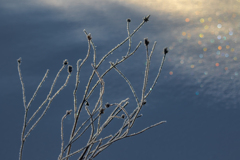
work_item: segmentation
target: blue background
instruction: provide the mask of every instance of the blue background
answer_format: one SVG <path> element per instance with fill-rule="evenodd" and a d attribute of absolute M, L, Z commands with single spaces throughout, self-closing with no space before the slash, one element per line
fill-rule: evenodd
<path fill-rule="evenodd" d="M 17 68 L 17 58 L 22 57 L 21 68 L 28 102 L 45 73 L 46 69 L 50 69 L 49 75 L 30 108 L 29 115 L 33 114 L 47 94 L 54 78 L 61 66 L 64 59 L 68 59 L 69 63 L 75 68 L 67 86 L 52 103 L 47 113 L 29 136 L 24 147 L 23 159 L 45 160 L 56 159 L 60 151 L 60 121 L 66 110 L 73 109 L 73 102 L 72 93 L 75 83 L 76 63 L 78 59 L 83 59 L 87 52 L 87 41 L 83 29 L 92 34 L 94 44 L 97 46 L 97 61 L 110 50 L 127 37 L 126 24 L 126 19 L 131 17 L 130 29 L 131 33 L 141 22 L 144 16 L 151 14 L 150 20 L 139 30 L 133 38 L 132 49 L 147 36 L 150 41 L 150 47 L 157 40 L 157 46 L 152 59 L 149 78 L 148 89 L 153 82 L 162 58 L 162 49 L 167 46 L 170 50 L 157 84 L 148 98 L 147 103 L 142 110 L 143 117 L 139 118 L 130 132 L 133 133 L 162 120 L 168 120 L 165 124 L 153 128 L 137 136 L 118 141 L 102 152 L 96 159 L 137 159 L 141 160 L 145 159 L 184 160 L 189 159 L 200 160 L 204 159 L 215 160 L 240 160 L 240 145 L 239 76 L 240 6 L 239 0 L 217 0 L 209 1 L 185 0 L 177 1 L 173 0 L 168 2 L 159 0 L 141 1 L 128 0 L 110 1 L 106 0 L 98 1 L 94 0 L 84 1 L 50 1 L 38 0 L 34 1 L 24 0 L 18 1 L 12 0 L 4 1 L 0 2 L 0 46 L 1 63 L 0 72 L 1 76 L 0 83 L 0 106 L 1 139 L 0 152 L 1 158 L 7 160 L 18 159 L 24 112 L 24 108 L 22 104 L 22 93 Z M 130 98 L 128 112 L 132 111 L 136 105 L 130 89 L 118 73 L 112 71 L 104 79 L 106 85 L 104 98 L 104 102 L 117 103 L 126 98 Z M 145 48 L 143 44 L 134 55 L 118 67 L 130 80 L 140 98 L 143 80 L 145 64 Z M 91 71 L 92 55 L 92 50 L 91 55 L 82 70 L 80 78 L 81 82 L 78 94 L 80 100 Z M 100 74 L 109 67 L 109 61 L 114 61 L 126 54 L 128 47 L 128 42 L 107 58 L 99 70 Z M 71 130 L 73 119 L 72 115 L 65 120 L 64 127 L 64 134 L 67 141 Z M 106 129 L 106 134 L 116 132 L 117 125 L 121 125 L 121 120 L 117 120 Z M 59 78 L 54 91 L 64 83 L 67 72 L 66 69 Z M 84 111 L 81 121 L 88 116 Z M 93 99 L 89 104 L 95 104 Z"/>

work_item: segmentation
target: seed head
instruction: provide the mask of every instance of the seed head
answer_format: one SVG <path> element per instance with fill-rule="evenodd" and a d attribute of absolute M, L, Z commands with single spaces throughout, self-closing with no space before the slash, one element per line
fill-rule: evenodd
<path fill-rule="evenodd" d="M 125 117 L 124 113 L 123 115 L 122 113 L 121 118 L 124 119 Z"/>
<path fill-rule="evenodd" d="M 89 102 L 87 100 L 85 103 L 86 106 L 89 106 Z"/>
<path fill-rule="evenodd" d="M 103 114 L 105 109 L 101 108 L 103 109 L 100 109 L 99 113 L 100 115 Z"/>
<path fill-rule="evenodd" d="M 66 113 L 66 115 L 70 115 L 72 111 L 73 110 L 67 110 Z"/>
<path fill-rule="evenodd" d="M 68 63 L 67 59 L 66 58 L 63 62 L 64 65 L 67 65 Z"/>
<path fill-rule="evenodd" d="M 17 61 L 20 65 L 21 62 L 21 56 Z"/>
<path fill-rule="evenodd" d="M 92 39 L 91 34 L 90 32 L 87 36 L 88 40 L 90 41 Z"/>
<path fill-rule="evenodd" d="M 68 67 L 68 72 L 71 73 L 73 69 L 73 68 L 70 64 Z"/>
<path fill-rule="evenodd" d="M 142 105 L 145 105 L 146 104 L 146 100 L 143 100 Z"/>
<path fill-rule="evenodd" d="M 128 17 L 127 22 L 131 22 L 131 19 L 129 18 Z"/>
<path fill-rule="evenodd" d="M 167 54 L 168 52 L 168 48 L 166 48 L 168 47 L 164 48 L 164 54 Z"/>
<path fill-rule="evenodd" d="M 148 38 L 144 38 L 145 45 L 148 46 L 149 44 Z"/>
<path fill-rule="evenodd" d="M 144 22 L 145 22 L 149 21 L 149 17 L 151 16 L 148 16 L 143 18 Z"/>
<path fill-rule="evenodd" d="M 109 108 L 110 106 L 109 102 L 108 104 L 107 102 L 105 105 L 106 108 Z"/>

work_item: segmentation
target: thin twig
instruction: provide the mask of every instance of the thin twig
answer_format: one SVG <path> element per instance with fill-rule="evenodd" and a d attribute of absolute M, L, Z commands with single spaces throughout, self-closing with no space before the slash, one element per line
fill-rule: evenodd
<path fill-rule="evenodd" d="M 158 73 L 155 79 L 153 84 L 148 92 L 144 97 L 146 99 L 149 95 L 153 89 L 161 73 L 162 68 L 166 57 L 166 55 L 165 53 L 162 59 L 161 65 L 160 65 Z"/>

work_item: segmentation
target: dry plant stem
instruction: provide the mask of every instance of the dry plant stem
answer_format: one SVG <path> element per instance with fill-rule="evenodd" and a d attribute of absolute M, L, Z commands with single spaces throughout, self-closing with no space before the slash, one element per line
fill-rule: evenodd
<path fill-rule="evenodd" d="M 47 76 L 49 72 L 48 68 L 43 78 L 42 79 L 42 80 L 39 84 L 37 88 L 29 102 L 27 106 L 27 108 L 29 108 L 32 102 L 36 96 L 43 83 L 47 77 Z M 29 122 L 28 121 L 28 123 L 29 123 Z"/>
<path fill-rule="evenodd" d="M 96 154 L 92 156 L 94 158 L 101 152 L 108 147 L 113 143 L 121 139 L 128 138 L 126 137 L 131 137 L 142 133 L 149 129 L 164 123 L 166 123 L 166 121 L 162 121 L 160 122 L 159 122 L 155 124 L 145 128 L 146 129 L 144 129 L 140 131 L 139 132 L 124 136 L 125 137 L 120 137 L 116 139 L 113 139 L 115 140 L 109 142 L 105 144 L 100 147 L 99 148 L 98 146 L 99 150 Z"/>
<path fill-rule="evenodd" d="M 141 44 L 141 42 L 137 45 L 134 51 L 130 53 L 132 42 L 132 38 L 137 31 L 149 20 L 150 15 L 148 15 L 138 27 L 130 34 L 129 25 L 130 19 L 127 20 L 127 31 L 128 37 L 103 56 L 96 65 L 96 49 L 92 40 L 91 34 L 84 31 L 88 40 L 88 50 L 86 55 L 80 65 L 81 58 L 77 62 L 77 68 L 75 88 L 73 92 L 74 108 L 74 121 L 68 143 L 64 145 L 63 124 L 65 117 L 70 114 L 70 110 L 66 112 L 61 121 L 61 151 L 58 157 L 58 160 L 68 159 L 75 154 L 80 154 L 78 160 L 92 160 L 100 153 L 107 148 L 113 143 L 121 139 L 134 136 L 142 133 L 149 129 L 166 122 L 165 120 L 145 128 L 142 130 L 135 133 L 129 134 L 130 129 L 132 128 L 137 118 L 141 117 L 140 111 L 146 102 L 146 99 L 154 87 L 160 75 L 167 51 L 167 48 L 164 49 L 164 56 L 157 75 L 149 91 L 145 94 L 148 82 L 149 69 L 152 55 L 156 45 L 156 42 L 154 42 L 151 52 L 148 51 L 149 43 L 148 39 L 145 39 L 146 53 L 146 64 L 141 97 L 140 102 L 135 91 L 131 83 L 127 78 L 117 67 L 117 65 L 123 62 L 137 51 Z M 30 134 L 30 133 L 42 118 L 45 114 L 53 100 L 67 84 L 71 75 L 72 67 L 71 65 L 68 71 L 69 73 L 64 84 L 53 94 L 53 89 L 60 74 L 63 69 L 68 63 L 65 59 L 64 64 L 57 74 L 52 84 L 49 92 L 46 98 L 27 122 L 27 118 L 28 110 L 47 76 L 49 71 L 48 70 L 34 93 L 28 104 L 26 104 L 25 90 L 20 68 L 21 59 L 18 59 L 18 70 L 23 92 L 23 102 L 25 110 L 23 128 L 21 138 L 22 143 L 21 143 L 19 155 L 19 159 L 22 160 L 23 147 L 26 139 Z M 119 103 L 106 103 L 103 109 L 103 97 L 105 86 L 103 79 L 104 76 L 109 73 L 114 68 L 124 79 L 130 88 L 135 98 L 137 105 L 130 115 L 125 108 L 129 103 L 127 98 Z M 77 102 L 77 92 L 80 82 L 80 75 L 81 67 L 85 64 L 87 59 L 89 58 L 91 47 L 93 48 L 93 62 L 92 64 L 93 70 L 85 89 L 83 97 L 78 106 Z M 106 58 L 127 41 L 129 42 L 127 53 L 120 61 L 117 58 L 116 62 L 110 62 L 111 66 L 100 75 L 97 69 L 103 63 Z M 115 118 L 122 119 L 122 124 L 114 135 L 109 135 L 103 138 L 101 137 L 103 129 L 105 129 Z M 91 130 L 87 144 L 83 147 L 71 153 L 71 148 L 73 143 L 89 130 Z M 89 98 L 96 89 L 96 87 L 100 84 L 99 96 L 95 104 L 90 109 L 89 104 Z M 88 116 L 84 122 L 78 128 L 79 118 L 84 105 Z M 103 114 L 109 113 L 104 111 L 111 106 L 115 106 L 114 110 L 108 115 L 106 120 L 101 125 L 100 122 Z M 40 110 L 45 105 L 46 107 L 38 118 L 29 129 L 26 133 L 26 128 Z M 90 88 L 95 74 L 98 78 L 92 88 Z M 117 115 L 121 112 L 121 116 Z M 66 157 L 62 156 L 66 153 Z M 106 142 L 102 141 L 106 139 Z"/>
<path fill-rule="evenodd" d="M 121 102 L 117 107 L 120 107 L 122 111 L 126 114 L 127 117 L 129 117 L 128 113 L 127 112 L 124 108 L 124 107 L 121 106 Z M 79 158 L 80 160 L 84 158 L 85 151 L 81 156 L 81 158 Z M 94 138 L 94 139 L 98 138 L 96 137 L 101 133 L 95 133 L 97 134 Z M 102 128 L 101 128 L 100 132 L 104 129 Z M 127 134 L 129 129 L 129 127 L 127 130 Z M 89 155 L 87 154 L 85 158 L 87 158 L 87 156 Z M 130 126 L 130 121 L 129 124 L 128 126 Z M 87 147 L 85 150 L 88 149 Z M 90 148 L 89 151 L 88 153 L 90 152 Z M 91 145 L 90 147 L 92 147 Z M 128 98 L 127 99 L 128 101 Z"/>
<path fill-rule="evenodd" d="M 128 51 L 126 55 L 126 57 L 129 53 L 131 49 L 131 38 L 129 38 L 129 46 Z M 127 21 L 127 28 L 128 38 L 130 36 L 129 25 L 130 22 Z"/>
<path fill-rule="evenodd" d="M 113 119 L 113 118 L 117 117 L 116 116 L 122 109 L 118 110 L 118 107 L 119 108 L 125 108 L 129 102 L 128 101 L 127 102 L 128 98 L 124 100 L 123 100 L 119 103 L 115 109 L 108 118 L 103 124 L 101 128 L 102 131 L 106 126 L 107 128 L 107 126 Z M 112 137 L 108 142 L 113 140 L 114 138 L 118 136 L 121 129 L 120 127 L 120 130 L 113 136 Z M 121 105 L 124 101 L 125 103 L 122 107 Z M 118 111 L 116 112 L 117 109 Z"/>
<path fill-rule="evenodd" d="M 109 55 L 110 54 L 122 45 L 127 41 L 141 28 L 147 21 L 143 20 L 143 22 L 134 30 L 132 34 L 129 35 L 131 36 L 129 36 L 123 41 L 110 51 L 104 56 L 103 57 L 97 65 L 96 67 L 97 69 L 100 65 Z M 145 18 L 149 19 L 150 15 L 149 15 L 146 17 Z"/>
<path fill-rule="evenodd" d="M 61 124 L 61 142 L 62 140 L 61 145 L 61 152 L 59 153 L 61 153 L 59 157 L 59 159 L 61 159 L 63 155 L 62 153 L 63 153 L 64 140 L 63 136 L 64 138 L 63 133 L 63 122 L 67 115 L 66 114 L 62 117 Z"/>
<path fill-rule="evenodd" d="M 72 140 L 68 143 L 71 144 L 77 140 L 88 128 L 91 124 L 91 121 L 90 124 L 87 125 L 80 135 L 77 136 L 77 135 L 80 130 L 85 124 L 90 118 L 89 116 L 89 119 L 86 120 L 77 130 L 72 138 Z M 98 117 L 99 116 L 101 115 L 99 115 L 96 117 L 94 118 L 93 123 Z M 94 115 L 98 110 L 96 112 L 91 115 L 94 116 Z"/>
<path fill-rule="evenodd" d="M 105 84 L 99 73 L 98 73 L 96 69 L 92 64 L 93 69 L 98 77 L 101 83 L 100 94 L 99 98 L 97 102 L 93 111 L 93 114 L 97 108 L 97 107 L 99 103 L 99 102 L 102 102 L 102 98 L 104 93 Z M 102 115 L 101 113 L 98 119 L 98 120 L 97 135 L 99 132 L 100 123 L 101 115 Z M 101 103 L 100 104 L 99 108 L 101 111 L 102 107 L 102 103 Z"/>
<path fill-rule="evenodd" d="M 149 60 L 151 61 L 151 58 L 153 53 L 155 49 L 155 47 L 157 43 L 156 41 L 155 41 L 152 48 L 151 52 L 149 56 Z"/>
<path fill-rule="evenodd" d="M 25 132 L 26 128 L 31 120 L 33 119 L 36 114 L 47 101 L 49 100 L 50 101 L 48 102 L 52 101 L 55 97 L 66 85 L 70 76 L 69 74 L 68 77 L 65 83 L 55 94 L 51 100 L 49 99 L 52 92 L 52 90 L 60 73 L 66 65 L 63 64 L 62 68 L 61 68 L 56 76 L 52 85 L 49 93 L 46 99 L 42 104 L 35 112 L 29 120 L 27 123 L 27 118 L 28 110 L 32 102 L 36 96 L 37 93 L 40 88 L 45 80 L 48 74 L 49 70 L 48 69 L 44 76 L 42 80 L 39 84 L 37 88 L 29 102 L 27 106 L 26 105 L 25 90 L 25 86 L 24 88 L 21 72 L 20 67 L 20 63 L 18 63 L 18 69 L 20 80 L 22 85 L 23 95 L 24 106 L 25 110 L 23 126 L 21 137 L 21 143 L 19 155 L 19 160 L 23 159 L 22 158 L 23 149 L 24 143 L 26 139 L 29 135 L 30 133 L 37 124 L 39 122 L 46 112 L 50 104 L 49 102 L 48 104 L 46 108 L 43 112 L 41 116 L 39 118 L 32 126 L 25 135 Z"/>
<path fill-rule="evenodd" d="M 26 108 L 27 110 L 26 102 L 25 89 L 22 77 L 21 72 L 21 70 L 20 65 L 21 65 L 19 61 L 18 66 L 18 71 L 21 84 L 22 88 L 23 102 L 25 110 Z"/>
<path fill-rule="evenodd" d="M 76 81 L 75 88 L 73 93 L 74 99 L 74 116 L 76 120 L 77 105 L 77 97 L 76 95 L 79 83 L 80 83 L 79 79 L 80 75 L 80 71 L 82 66 L 88 58 L 90 54 L 90 40 L 88 40 L 88 51 L 86 56 L 79 66 L 78 67 L 78 62 L 77 64 L 77 68 Z"/>
<path fill-rule="evenodd" d="M 135 122 L 136 118 L 138 115 L 143 105 L 144 100 L 145 102 L 144 96 L 145 92 L 148 79 L 148 74 L 150 62 L 149 59 L 148 49 L 148 45 L 146 45 L 146 58 L 147 62 L 145 70 L 144 80 L 143 84 L 142 95 L 141 102 L 139 103 L 141 103 L 139 107 L 138 106 L 135 114 L 131 123 L 131 128 Z"/>
<path fill-rule="evenodd" d="M 94 126 L 93 122 L 92 115 L 89 110 L 87 106 L 85 108 L 90 118 L 91 126 L 91 133 L 89 138 L 88 143 L 90 142 L 93 136 L 94 132 Z"/>
<path fill-rule="evenodd" d="M 85 108 L 90 117 L 91 123 L 91 133 L 87 144 L 89 144 L 93 136 L 94 132 L 94 126 L 91 113 L 90 112 L 87 107 L 87 105 Z M 90 146 L 86 147 L 82 154 L 81 155 L 79 159 L 80 160 L 82 160 L 87 151 L 88 151 L 89 147 L 91 148 L 91 144 Z"/>
<path fill-rule="evenodd" d="M 160 65 L 158 73 L 154 81 L 154 82 L 149 91 L 145 96 L 144 98 L 147 98 L 151 92 L 155 85 L 159 77 L 164 63 L 166 56 L 166 55 L 165 53 L 162 59 L 161 65 Z"/>
<path fill-rule="evenodd" d="M 144 80 L 143 84 L 142 93 L 141 101 L 142 103 L 145 99 L 144 98 L 145 93 L 148 80 L 148 75 L 150 62 L 149 57 L 148 50 L 148 46 L 146 46 L 146 60 L 147 62 L 145 70 Z"/>
<path fill-rule="evenodd" d="M 95 154 L 99 147 L 102 143 L 102 138 L 101 138 L 98 144 L 94 150 L 92 154 L 89 159 L 90 160 L 92 160 L 94 154 Z"/>
<path fill-rule="evenodd" d="M 128 84 L 136 100 L 138 107 L 141 107 L 139 106 L 140 104 L 137 97 L 132 85 L 131 85 L 130 81 L 125 77 L 127 76 L 123 76 L 125 75 L 118 69 L 116 68 L 118 67 L 114 67 L 114 68 L 125 80 Z M 152 55 L 156 45 L 156 40 L 153 45 L 153 47 L 151 52 L 149 58 L 146 59 L 149 59 L 149 63 L 150 62 Z M 153 85 L 152 89 L 154 87 Z M 144 99 L 146 98 L 145 96 Z"/>
<path fill-rule="evenodd" d="M 51 99 L 50 96 L 48 100 L 49 100 L 49 101 L 45 109 L 41 115 L 32 126 L 27 133 L 24 138 L 25 140 L 29 135 L 30 133 L 42 118 L 45 114 L 49 108 L 49 107 L 53 100 L 56 96 L 58 93 L 59 95 L 59 93 L 67 84 L 71 75 L 70 73 L 67 77 L 67 78 L 64 84 L 54 95 L 54 97 L 53 95 Z"/>
<path fill-rule="evenodd" d="M 105 84 L 103 80 L 100 75 L 96 69 L 93 65 L 94 64 L 91 64 L 93 68 L 93 69 L 98 77 L 101 83 L 100 95 L 98 100 L 93 110 L 94 113 L 95 111 L 96 110 L 98 105 L 102 99 L 104 92 Z M 100 107 L 101 109 L 101 104 Z"/>
<path fill-rule="evenodd" d="M 61 159 L 63 155 L 63 150 L 64 142 L 63 129 L 63 122 L 64 120 L 67 116 L 68 115 L 70 114 L 72 110 L 67 111 L 69 110 L 67 110 L 65 115 L 62 117 L 61 124 L 61 142 L 62 140 L 61 147 L 61 151 L 58 159 Z"/>
<path fill-rule="evenodd" d="M 23 127 L 21 135 L 21 143 L 22 141 L 19 154 L 19 158 L 20 160 L 22 159 L 22 155 L 24 143 L 25 141 L 24 136 L 26 128 L 28 124 L 27 122 L 26 124 L 27 118 L 28 110 L 38 91 L 42 85 L 42 84 L 45 80 L 49 71 L 50 70 L 47 70 L 42 80 L 39 84 L 37 88 L 29 102 L 27 106 L 26 105 L 25 91 L 24 84 L 22 78 L 20 66 L 20 63 L 18 63 L 18 69 L 21 85 L 22 83 L 22 86 L 23 100 L 25 111 L 24 118 Z"/>
<path fill-rule="evenodd" d="M 146 69 L 145 74 L 147 72 L 147 76 L 148 75 L 148 71 L 151 57 L 153 52 L 155 48 L 156 43 L 155 41 L 152 49 L 152 50 L 150 54 L 150 55 L 149 57 L 147 53 L 147 60 L 150 60 L 146 62 L 148 63 L 146 64 L 148 64 L 146 68 Z M 129 85 L 130 87 L 130 83 L 122 73 L 118 70 L 117 71 L 126 81 Z M 137 109 L 139 109 L 140 108 L 136 108 L 135 110 L 131 115 L 131 116 L 135 115 L 139 115 L 134 113 L 137 111 L 141 111 Z M 159 72 L 155 80 L 154 84 L 156 83 L 158 76 L 159 78 L 160 73 L 161 72 Z M 164 60 L 165 60 L 165 53 L 164 56 L 161 66 L 159 67 L 162 68 Z M 122 128 L 124 128 L 128 125 L 124 124 L 126 125 Z M 145 75 L 145 79 L 147 77 L 146 74 Z M 153 85 L 152 88 L 154 87 Z M 145 96 L 144 99 L 146 98 Z"/>
<path fill-rule="evenodd" d="M 33 96 L 29 102 L 27 108 L 29 108 L 36 95 L 38 91 L 42 85 L 42 84 L 45 80 L 46 79 L 49 72 L 49 70 L 47 70 L 42 80 L 38 86 Z M 28 121 L 27 124 L 27 126 L 39 111 L 40 110 L 42 105 L 34 112 L 34 113 Z"/>
<path fill-rule="evenodd" d="M 149 129 L 159 125 L 167 122 L 168 121 L 161 121 L 157 123 L 148 127 L 147 127 L 144 129 L 136 133 L 131 134 L 126 136 L 127 137 L 129 137 L 137 135 L 142 133 Z"/>
<path fill-rule="evenodd" d="M 78 138 L 80 138 L 91 125 L 91 124 L 92 123 L 88 124 L 85 128 L 81 133 L 82 134 L 80 134 L 74 139 L 72 139 L 64 149 L 65 152 L 71 144 L 75 142 Z M 97 121 L 98 116 L 94 118 L 93 121 L 94 123 L 96 119 Z M 75 135 L 76 137 L 76 134 Z"/>
<path fill-rule="evenodd" d="M 94 157 L 100 153 L 102 151 L 107 148 L 111 144 L 116 141 L 124 138 L 134 136 L 144 132 L 145 131 L 151 128 L 166 122 L 167 121 L 162 121 L 160 122 L 159 122 L 136 133 L 135 133 L 128 135 L 127 134 L 128 130 L 125 131 L 122 135 L 123 136 L 120 136 L 122 129 L 126 127 L 128 125 L 126 124 L 121 128 L 120 129 L 115 135 L 115 136 L 112 137 L 105 145 L 101 146 L 100 150 L 92 157 Z M 154 43 L 152 51 L 149 57 L 147 53 L 147 60 L 150 60 L 147 63 L 146 72 L 145 70 L 146 75 L 145 73 L 145 78 L 147 77 L 149 69 L 150 61 L 152 55 L 153 49 L 154 51 L 155 45 L 157 43 Z M 163 63 L 165 59 L 166 54 L 164 54 L 164 55 L 161 66 L 160 67 L 159 72 L 154 82 L 154 86 L 155 85 L 158 77 L 159 77 L 161 69 L 163 65 Z M 132 116 L 133 115 L 138 115 L 138 113 L 133 112 Z M 138 111 L 139 113 L 140 109 L 139 108 L 135 108 L 137 109 L 136 112 Z M 135 121 L 136 117 L 135 120 L 133 117 L 132 121 Z M 147 80 L 146 78 L 145 82 L 145 84 Z M 152 89 L 154 87 L 153 85 Z M 145 95 L 144 98 L 146 98 Z M 119 74 L 121 75 L 120 72 Z M 141 106 L 142 108 L 142 105 Z"/>
<path fill-rule="evenodd" d="M 89 81 L 86 87 L 85 93 L 84 94 L 83 99 L 79 107 L 74 123 L 71 134 L 70 139 L 71 142 L 73 135 L 74 137 L 74 132 L 75 132 L 79 116 L 80 116 L 80 113 L 84 103 L 89 97 L 95 88 L 100 82 L 100 81 L 97 82 L 89 93 L 87 97 L 87 92 L 89 88 L 91 81 L 94 75 L 95 71 L 93 71 L 91 77 L 90 75 Z M 120 61 L 113 65 L 117 65 L 123 62 L 124 61 L 136 52 L 139 47 L 140 47 L 141 43 L 140 41 L 139 43 L 134 51 L 128 56 L 124 58 Z M 100 77 L 103 78 L 103 76 L 109 72 L 113 67 L 111 67 Z M 71 143 L 68 147 L 67 155 L 66 156 L 70 153 L 71 147 Z M 97 65 L 95 68 L 97 69 Z M 139 27 L 138 28 L 139 30 Z"/>
<path fill-rule="evenodd" d="M 76 95 L 79 83 L 80 83 L 79 77 L 80 73 L 79 66 L 79 62 L 83 60 L 81 59 L 80 58 L 77 62 L 77 68 L 76 79 L 75 88 L 73 92 L 74 102 L 74 120 L 76 118 L 77 104 L 77 96 Z"/>
<path fill-rule="evenodd" d="M 118 110 L 120 108 L 125 108 L 128 104 L 130 102 L 126 101 L 129 99 L 127 97 L 126 99 L 121 101 L 117 106 L 113 112 L 112 110 L 112 112 L 106 121 L 102 124 L 101 129 L 102 131 L 106 126 L 107 128 L 107 125 L 114 119 L 112 118 L 116 118 L 115 117 L 121 110 L 122 109 Z M 122 103 L 124 103 L 125 101 L 125 104 L 121 107 L 120 107 Z"/>
<path fill-rule="evenodd" d="M 163 56 L 161 64 L 159 68 L 159 71 L 156 77 L 154 82 L 149 91 L 144 97 L 143 99 L 146 99 L 153 89 L 160 75 L 165 59 L 166 55 L 165 53 L 164 56 Z M 153 52 L 155 48 L 156 42 L 154 42 L 152 50 L 149 57 L 149 62 L 150 64 L 150 60 L 152 56 Z M 131 118 L 134 114 L 135 116 L 135 114 L 138 110 L 138 108 L 136 108 L 132 113 L 130 116 Z"/>
<path fill-rule="evenodd" d="M 120 108 L 119 112 L 120 111 L 123 111 L 127 117 L 124 122 L 123 125 L 117 133 L 107 143 L 103 145 L 99 145 L 98 150 L 98 152 L 95 148 L 94 153 L 97 153 L 92 155 L 91 157 L 94 157 L 111 144 L 116 141 L 120 139 L 122 139 L 128 136 L 133 136 L 133 134 L 129 135 L 128 134 L 129 129 L 132 127 L 137 117 L 141 117 L 138 114 L 140 111 L 142 107 L 145 100 L 145 94 L 148 78 L 149 69 L 151 56 L 152 56 L 154 48 L 155 48 L 156 42 L 155 42 L 153 46 L 152 52 L 148 55 L 148 47 L 147 45 L 147 50 L 146 57 L 147 63 L 145 71 L 144 81 L 143 85 L 141 103 L 139 103 L 136 95 L 131 84 L 121 72 L 119 73 L 126 81 L 129 85 L 136 99 L 138 106 L 135 112 L 133 112 L 130 117 L 127 112 L 121 105 L 115 108 Z M 129 49 L 127 54 L 121 61 L 117 61 L 114 63 L 116 64 L 112 63 L 109 69 L 104 72 L 101 76 L 102 79 L 105 74 L 107 74 L 112 68 L 116 68 L 115 66 L 120 63 L 126 60 L 128 57 L 131 45 L 131 38 L 133 34 L 129 35 L 129 29 L 127 26 L 128 32 L 128 36 L 125 40 L 110 51 L 104 56 L 103 57 L 97 65 L 93 65 L 95 71 L 93 71 L 91 76 L 90 77 L 81 103 L 79 106 L 77 114 L 75 120 L 72 132 L 70 139 L 70 142 L 66 149 L 68 148 L 68 153 L 67 153 L 65 158 L 68 159 L 70 152 L 72 141 L 76 134 L 74 134 L 80 113 L 83 106 L 84 102 L 86 102 L 99 83 L 102 82 L 100 78 L 99 79 L 90 91 L 88 94 L 88 90 L 93 77 L 96 72 L 96 70 L 105 59 L 106 58 L 115 50 L 128 40 L 129 40 Z M 98 116 L 98 127 L 97 131 L 93 137 L 93 131 L 91 131 L 91 135 L 88 142 L 88 145 L 85 147 L 83 152 L 79 158 L 80 160 L 87 159 L 90 153 L 94 152 L 90 150 L 94 144 L 90 143 L 92 139 L 94 141 L 98 136 L 102 130 L 104 128 L 110 123 L 113 118 L 111 117 L 116 117 L 116 115 L 114 116 L 109 116 L 109 117 L 102 126 L 100 130 L 99 128 L 100 120 L 101 116 Z M 102 104 L 98 107 L 99 103 L 99 101 L 102 102 L 102 93 L 101 95 L 103 89 L 105 89 L 101 87 L 100 91 L 100 95 L 98 100 L 94 108 L 92 113 L 87 109 L 86 109 L 90 117 L 91 122 L 90 123 L 85 129 L 77 138 L 82 135 L 90 125 L 94 128 L 93 121 L 92 117 L 95 110 L 101 108 Z M 127 130 L 121 135 L 122 130 L 127 126 L 128 126 Z M 96 56 L 94 52 L 93 61 L 95 62 L 95 56 Z M 145 130 L 138 132 L 136 135 L 141 133 L 145 131 Z M 140 45 L 140 43 L 135 50 L 133 53 L 137 50 Z M 91 43 L 92 47 L 94 47 L 94 43 Z M 151 128 L 157 125 L 155 125 L 148 127 Z M 87 35 L 87 33 L 85 30 L 85 34 Z M 146 22 L 145 19 L 144 22 Z M 99 74 L 98 77 L 100 77 Z"/>
<path fill-rule="evenodd" d="M 101 76 L 102 79 L 110 70 L 114 68 L 114 66 L 116 66 L 121 63 L 123 62 L 131 56 L 137 51 L 140 46 L 142 42 L 140 41 L 136 47 L 134 51 L 127 56 L 116 63 L 115 62 L 113 66 L 111 65 L 109 69 L 104 72 Z M 89 92 L 89 93 L 86 97 L 87 100 L 91 95 L 92 93 L 100 82 L 99 80 L 98 80 Z"/>
<path fill-rule="evenodd" d="M 113 116 L 109 116 L 109 117 L 103 125 L 102 124 L 101 130 L 102 132 L 102 129 L 106 127 L 111 121 L 113 117 L 114 118 L 121 110 L 117 111 L 119 112 L 114 111 L 116 112 L 112 111 L 114 112 L 110 115 L 114 115 Z M 69 143 L 67 147 L 65 147 L 64 151 L 67 149 L 70 144 L 71 143 L 71 144 L 75 141 L 80 137 L 81 137 L 84 132 L 89 128 L 91 124 L 90 124 L 87 126 L 86 127 L 79 136 L 74 139 L 73 141 Z M 128 98 L 126 99 L 121 101 L 119 104 L 116 108 L 117 110 L 120 106 L 119 105 L 127 100 L 128 100 Z M 122 107 L 123 109 L 128 103 L 129 102 L 125 103 Z M 99 116 L 95 117 L 92 123 L 100 116 L 98 115 Z M 110 136 L 106 136 L 108 137 L 103 139 L 106 139 L 110 137 L 112 137 L 112 135 L 108 135 Z M 74 152 L 75 154 L 80 152 L 80 151 L 78 152 L 76 151 Z M 95 135 L 94 139 L 98 138 L 96 136 Z M 88 148 L 87 147 L 85 148 L 84 149 Z M 87 146 L 89 147 L 90 145 Z M 82 148 L 81 151 L 83 150 Z M 66 158 L 68 157 L 67 155 Z M 109 120 L 110 118 L 111 120 Z M 106 123 L 107 121 L 107 125 Z M 73 155 L 72 153 L 71 155 Z"/>
<path fill-rule="evenodd" d="M 80 152 L 84 149 L 90 145 L 89 143 L 88 145 L 87 145 L 84 147 L 72 153 L 67 156 L 62 158 L 61 160 L 63 160 L 68 158 Z M 109 138 L 113 135 L 108 135 L 110 136 L 107 136 L 101 139 L 104 140 Z M 94 144 L 100 141 L 101 140 L 98 140 L 93 142 L 91 143 Z"/>
<path fill-rule="evenodd" d="M 135 98 L 137 104 L 139 107 L 139 101 L 135 91 L 132 85 L 131 84 L 131 83 L 127 78 L 116 66 L 112 65 L 117 72 L 123 77 L 128 84 Z"/>

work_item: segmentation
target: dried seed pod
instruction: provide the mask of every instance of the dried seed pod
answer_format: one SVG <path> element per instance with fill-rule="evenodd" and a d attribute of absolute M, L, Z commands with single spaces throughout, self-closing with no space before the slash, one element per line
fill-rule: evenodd
<path fill-rule="evenodd" d="M 89 102 L 87 100 L 85 103 L 86 106 L 89 106 Z"/>
<path fill-rule="evenodd" d="M 168 52 L 168 48 L 166 48 L 168 47 L 164 48 L 164 54 L 167 54 Z"/>
<path fill-rule="evenodd" d="M 92 39 L 91 34 L 90 32 L 87 36 L 88 40 L 90 41 Z"/>
<path fill-rule="evenodd" d="M 73 110 L 67 110 L 66 113 L 66 115 L 70 115 L 72 111 Z"/>
<path fill-rule="evenodd" d="M 21 56 L 17 61 L 20 65 L 21 62 Z"/>
<path fill-rule="evenodd" d="M 68 63 L 67 59 L 66 58 L 63 62 L 64 65 L 67 65 Z"/>
<path fill-rule="evenodd" d="M 146 104 L 146 100 L 143 100 L 142 105 L 145 105 Z"/>
<path fill-rule="evenodd" d="M 143 18 L 144 22 L 145 22 L 149 21 L 149 17 L 150 16 L 146 17 Z"/>
<path fill-rule="evenodd" d="M 145 45 L 148 46 L 149 44 L 148 38 L 144 38 Z"/>
<path fill-rule="evenodd" d="M 68 72 L 71 73 L 73 68 L 70 64 L 68 67 Z"/>
<path fill-rule="evenodd" d="M 121 118 L 124 119 L 125 117 L 124 113 L 123 115 L 122 113 Z"/>
<path fill-rule="evenodd" d="M 131 19 L 129 18 L 128 17 L 127 22 L 131 22 Z"/>
<path fill-rule="evenodd" d="M 105 105 L 106 108 L 109 108 L 110 106 L 109 102 L 108 104 L 107 102 Z"/>
<path fill-rule="evenodd" d="M 100 109 L 99 113 L 100 115 L 103 114 L 105 109 L 101 108 L 103 109 Z"/>

